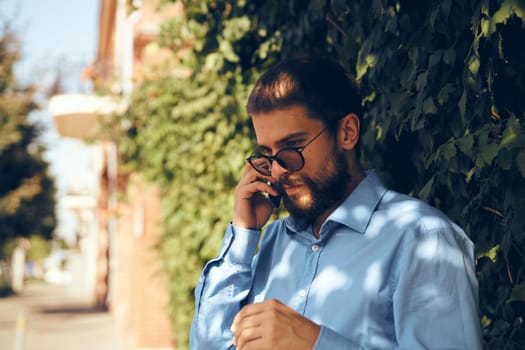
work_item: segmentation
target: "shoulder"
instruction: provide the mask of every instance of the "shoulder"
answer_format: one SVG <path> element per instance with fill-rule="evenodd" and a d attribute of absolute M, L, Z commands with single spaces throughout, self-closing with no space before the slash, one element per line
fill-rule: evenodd
<path fill-rule="evenodd" d="M 393 230 L 397 230 L 403 233 L 403 239 L 410 241 L 418 241 L 430 239 L 432 237 L 439 239 L 451 240 L 463 245 L 472 245 L 470 240 L 462 229 L 445 214 L 440 210 L 416 198 L 403 194 L 394 191 L 388 190 L 385 194 L 376 211 L 376 215 L 385 219 Z"/>
<path fill-rule="evenodd" d="M 287 222 L 289 219 L 289 217 L 284 217 L 286 218 L 281 218 L 274 221 L 268 224 L 264 230 L 264 233 L 262 241 L 263 242 L 271 240 L 275 240 L 278 236 L 285 234 L 288 230 L 287 226 Z"/>

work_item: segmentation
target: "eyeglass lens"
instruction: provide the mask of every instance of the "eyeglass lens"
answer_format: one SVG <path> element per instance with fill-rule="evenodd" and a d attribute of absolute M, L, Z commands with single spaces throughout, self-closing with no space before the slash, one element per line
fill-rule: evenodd
<path fill-rule="evenodd" d="M 304 165 L 304 159 L 302 154 L 303 150 L 320 136 L 327 128 L 325 127 L 316 135 L 302 147 L 294 148 L 286 148 L 281 150 L 274 156 L 270 156 L 254 153 L 247 159 L 254 169 L 265 176 L 271 176 L 271 171 L 272 161 L 275 160 L 280 166 L 289 171 L 293 172 L 301 170 Z"/>
<path fill-rule="evenodd" d="M 270 158 L 262 155 L 252 155 L 250 158 L 250 162 L 253 167 L 258 171 L 264 175 L 269 176 L 271 175 L 271 158 L 275 159 L 279 165 L 289 171 L 298 171 L 303 167 L 304 163 L 303 157 L 301 155 L 297 150 L 293 149 L 284 149 L 280 151 L 274 156 Z"/>

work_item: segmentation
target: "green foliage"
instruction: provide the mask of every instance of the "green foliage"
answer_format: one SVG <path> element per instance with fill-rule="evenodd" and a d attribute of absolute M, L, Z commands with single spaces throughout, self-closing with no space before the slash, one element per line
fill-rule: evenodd
<path fill-rule="evenodd" d="M 41 158 L 45 148 L 38 142 L 39 127 L 29 121 L 28 115 L 37 108 L 33 98 L 34 92 L 33 87 L 23 88 L 17 86 L 13 68 L 19 57 L 19 48 L 15 36 L 6 30 L 1 33 L 0 42 L 0 247 L 9 239 L 16 237 L 28 237 L 34 234 L 39 234 L 47 239 L 51 238 L 56 223 L 55 212 L 55 188 L 54 181 L 48 173 L 48 164 Z"/>
<path fill-rule="evenodd" d="M 214 58 L 209 58 L 199 66 L 202 71 L 185 80 L 168 77 L 159 81 L 147 82 L 137 91 L 131 107 L 124 116 L 130 127 L 119 141 L 119 147 L 130 170 L 141 170 L 148 179 L 156 181 L 161 186 L 166 230 L 161 246 L 166 268 L 171 278 L 171 313 L 174 317 L 178 342 L 184 347 L 193 312 L 193 301 L 192 290 L 198 277 L 204 261 L 215 255 L 225 227 L 230 219 L 233 204 L 230 190 L 236 185 L 238 171 L 244 162 L 244 156 L 251 145 L 251 132 L 247 117 L 242 107 L 247 97 L 248 89 L 240 77 L 239 69 L 232 65 L 230 70 L 219 74 L 214 70 L 219 62 L 209 63 L 214 59 L 221 61 L 224 57 Z M 177 258 L 173 259 L 175 251 Z"/>
<path fill-rule="evenodd" d="M 525 105 L 521 97 L 525 92 L 523 60 L 525 53 L 521 43 L 525 37 L 523 3 L 512 1 L 442 1 L 432 7 L 429 1 L 405 8 L 401 5 L 376 2 L 385 10 L 375 11 L 362 7 L 353 9 L 355 18 L 374 18 L 372 27 L 366 29 L 357 21 L 347 20 L 348 27 L 342 27 L 346 33 L 363 33 L 357 56 L 356 75 L 361 77 L 361 85 L 368 95 L 366 119 L 368 123 L 363 135 L 365 163 L 372 164 L 389 174 L 394 187 L 418 196 L 443 210 L 463 227 L 477 245 L 480 300 L 485 346 L 492 349 L 519 349 L 525 345 L 523 319 L 525 293 L 522 294 L 525 233 L 525 190 L 522 158 L 525 142 Z M 362 57 L 375 57 L 368 61 Z"/>
<path fill-rule="evenodd" d="M 344 0 L 278 1 L 187 1 L 185 17 L 163 25 L 162 43 L 176 50 L 190 43 L 193 49 L 183 62 L 194 72 L 189 79 L 167 78 L 146 83 L 136 91 L 131 107 L 123 117 L 130 126 L 119 138 L 120 149 L 130 170 L 140 171 L 159 184 L 163 192 L 165 233 L 161 248 L 166 268 L 171 278 L 171 311 L 180 348 L 185 348 L 193 307 L 192 292 L 203 263 L 216 254 L 225 227 L 231 216 L 232 192 L 245 156 L 250 152 L 253 137 L 244 107 L 250 87 L 261 72 L 277 60 L 304 52 L 322 53 L 339 60 L 359 79 L 367 112 L 363 117 L 362 144 L 362 163 L 380 169 L 388 183 L 396 189 L 419 197 L 441 209 L 462 226 L 476 244 L 480 287 L 480 308 L 486 349 L 519 349 L 525 346 L 523 319 L 525 307 L 524 253 L 525 237 L 525 92 L 524 2 L 520 0 L 401 1 L 385 0 L 357 1 Z"/>
<path fill-rule="evenodd" d="M 29 246 L 26 257 L 26 261 L 40 262 L 49 256 L 51 252 L 51 241 L 46 239 L 39 235 L 32 235 L 29 239 Z"/>
<path fill-rule="evenodd" d="M 29 237 L 26 243 L 21 245 L 26 248 L 26 261 L 30 261 L 37 262 L 41 261 L 48 257 L 51 252 L 51 241 L 45 238 L 38 234 L 34 234 Z M 5 241 L 0 252 L 0 260 L 10 261 L 13 252 L 17 246 L 20 246 L 20 242 L 18 238 L 12 238 Z"/>
<path fill-rule="evenodd" d="M 1 248 L 0 253 L 0 260 L 9 261 L 15 248 L 17 247 L 18 243 L 16 239 L 12 238 L 4 242 L 4 243 Z"/>

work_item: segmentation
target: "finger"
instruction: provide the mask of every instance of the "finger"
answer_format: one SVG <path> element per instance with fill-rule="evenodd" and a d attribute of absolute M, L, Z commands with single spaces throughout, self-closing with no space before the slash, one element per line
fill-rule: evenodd
<path fill-rule="evenodd" d="M 265 338 L 261 337 L 249 341 L 242 345 L 242 347 L 237 347 L 237 350 L 277 350 L 270 344 L 269 346 L 265 340 Z"/>
<path fill-rule="evenodd" d="M 275 309 L 289 309 L 288 307 L 276 299 L 272 299 L 261 302 L 247 305 L 242 308 L 237 314 L 234 318 L 232 325 L 232 331 L 239 325 L 242 320 L 258 315 L 270 310 Z"/>
<path fill-rule="evenodd" d="M 268 309 L 264 305 L 277 305 L 277 303 L 267 302 L 266 303 L 252 304 L 256 306 L 248 308 L 245 315 L 240 315 L 236 322 L 235 330 L 234 343 L 238 350 L 257 349 L 257 350 L 266 349 L 275 349 L 276 341 L 283 341 L 282 336 L 288 333 L 280 333 L 284 328 L 288 328 L 286 318 L 283 318 L 284 314 L 276 308 L 272 307 Z"/>
<path fill-rule="evenodd" d="M 240 311 L 235 317 L 232 323 L 231 329 L 234 333 L 239 332 L 244 328 L 248 328 L 257 326 L 261 324 L 261 320 L 257 316 L 261 314 L 261 312 L 257 313 L 252 313 L 248 314 L 244 313 L 242 315 Z"/>
<path fill-rule="evenodd" d="M 243 331 L 241 335 L 235 337 L 234 344 L 237 348 L 239 350 L 247 349 L 246 348 L 248 345 L 252 347 L 254 343 L 260 340 L 262 340 L 262 336 L 261 332 L 259 328 L 251 328 Z M 255 349 L 258 347 L 253 347 Z"/>
<path fill-rule="evenodd" d="M 240 183 L 247 183 L 252 182 L 257 180 L 262 181 L 268 182 L 271 184 L 275 183 L 277 180 L 271 176 L 267 176 L 263 175 L 258 172 L 247 162 L 244 166 L 243 171 L 241 177 Z"/>
<path fill-rule="evenodd" d="M 244 319 L 239 323 L 235 329 L 234 333 L 233 344 L 235 345 L 240 349 L 247 343 L 254 340 L 262 337 L 262 329 L 260 321 L 255 317 L 251 317 L 247 319 Z"/>
<path fill-rule="evenodd" d="M 262 311 L 260 307 L 261 303 L 256 303 L 252 304 L 249 304 L 244 306 L 236 315 L 232 323 L 232 330 L 235 330 L 238 325 L 241 321 L 242 320 L 252 315 L 254 315 L 261 312 Z"/>
<path fill-rule="evenodd" d="M 268 181 L 259 179 L 260 178 L 255 178 L 250 182 L 239 183 L 238 189 L 241 195 L 241 198 L 247 199 L 251 198 L 254 193 L 260 192 L 264 192 L 269 193 L 275 196 L 279 195 L 278 190 L 271 185 Z"/>

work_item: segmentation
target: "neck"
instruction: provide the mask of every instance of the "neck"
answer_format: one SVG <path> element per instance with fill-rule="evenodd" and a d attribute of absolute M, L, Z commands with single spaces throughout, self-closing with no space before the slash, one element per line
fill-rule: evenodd
<path fill-rule="evenodd" d="M 361 181 L 364 179 L 365 175 L 363 171 L 359 166 L 355 166 L 350 173 L 351 177 L 351 180 L 348 184 L 345 190 L 345 195 L 338 201 L 334 202 L 332 206 L 320 215 L 316 217 L 312 224 L 313 233 L 316 238 L 320 238 L 320 233 L 321 227 L 331 213 L 345 201 L 347 197 L 351 194 Z"/>

